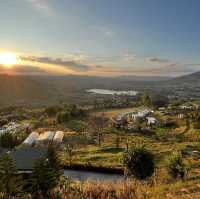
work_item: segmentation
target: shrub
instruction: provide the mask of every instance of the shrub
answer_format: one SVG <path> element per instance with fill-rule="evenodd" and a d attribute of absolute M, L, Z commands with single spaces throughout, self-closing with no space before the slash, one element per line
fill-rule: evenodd
<path fill-rule="evenodd" d="M 193 127 L 196 129 L 200 129 L 200 121 L 196 122 L 194 122 Z"/>
<path fill-rule="evenodd" d="M 52 106 L 45 108 L 45 111 L 44 111 L 49 117 L 53 117 L 54 116 L 60 111 L 61 111 L 61 107 L 57 106 Z"/>
<path fill-rule="evenodd" d="M 23 132 L 19 135 L 20 134 L 10 133 L 5 133 L 0 136 L 0 146 L 4 148 L 8 148 L 11 149 L 17 146 L 22 143 L 22 142 L 25 138 L 25 134 Z"/>
<path fill-rule="evenodd" d="M 133 176 L 138 179 L 141 180 L 143 180 L 153 175 L 155 169 L 155 165 L 154 156 L 151 152 L 146 149 L 144 145 L 139 145 L 141 146 L 136 146 L 125 152 L 123 156 L 123 162 L 125 166 L 125 172 L 127 176 Z"/>
<path fill-rule="evenodd" d="M 63 112 L 59 112 L 56 117 L 57 122 L 60 123 L 68 122 L 69 121 L 71 116 L 69 112 L 67 111 L 61 111 Z"/>
<path fill-rule="evenodd" d="M 181 153 L 176 152 L 174 153 L 173 153 L 169 159 L 168 164 L 168 171 L 171 177 L 173 177 L 175 179 L 179 178 L 184 179 L 186 172 L 186 168 L 183 162 L 183 159 Z"/>
<path fill-rule="evenodd" d="M 81 121 L 71 120 L 73 121 L 68 122 L 67 127 L 73 131 L 80 132 L 84 132 L 87 128 L 87 124 L 85 122 Z"/>

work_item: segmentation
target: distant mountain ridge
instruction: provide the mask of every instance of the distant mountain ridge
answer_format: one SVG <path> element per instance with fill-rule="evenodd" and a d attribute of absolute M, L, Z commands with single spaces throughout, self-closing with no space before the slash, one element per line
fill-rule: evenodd
<path fill-rule="evenodd" d="M 131 76 L 109 77 L 76 76 L 73 75 L 65 76 L 18 76 L 0 75 L 0 104 L 4 105 L 17 104 L 45 104 L 58 102 L 61 100 L 67 100 L 69 99 L 73 101 L 80 100 L 85 97 L 87 100 L 88 94 L 84 93 L 86 89 L 96 88 L 103 89 L 126 90 L 144 90 L 149 89 L 152 91 L 154 90 L 158 92 L 171 92 L 174 88 L 176 92 L 176 90 L 184 86 L 184 89 L 190 89 L 192 93 L 192 87 L 196 91 L 200 85 L 200 71 L 195 73 L 175 78 L 161 77 L 147 77 Z"/>
<path fill-rule="evenodd" d="M 181 83 L 183 82 L 188 83 L 194 83 L 194 79 L 196 84 L 197 82 L 200 83 L 200 71 L 199 71 L 188 75 L 186 75 L 179 77 L 173 79 L 172 81 L 174 82 L 175 81 Z"/>

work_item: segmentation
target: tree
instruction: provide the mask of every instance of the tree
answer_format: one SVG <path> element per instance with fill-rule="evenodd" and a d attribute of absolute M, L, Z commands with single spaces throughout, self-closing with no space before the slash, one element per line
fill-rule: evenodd
<path fill-rule="evenodd" d="M 80 132 L 84 132 L 87 128 L 87 123 L 83 121 L 77 120 L 73 120 L 69 122 L 68 121 L 67 126 L 68 128 L 73 131 Z"/>
<path fill-rule="evenodd" d="M 170 157 L 168 163 L 168 171 L 170 175 L 171 176 L 175 179 L 182 178 L 180 179 L 184 179 L 186 172 L 186 168 L 184 162 L 183 164 L 183 159 L 181 154 L 177 152 L 174 152 Z"/>
<path fill-rule="evenodd" d="M 185 132 L 189 131 L 190 129 L 191 124 L 190 119 L 187 118 L 185 124 L 186 122 L 185 126 L 186 124 Z"/>
<path fill-rule="evenodd" d="M 1 135 L 0 138 L 0 146 L 4 148 L 8 148 L 11 149 L 20 144 L 21 144 L 22 140 L 25 137 L 19 136 L 15 135 L 17 134 L 11 133 L 5 133 Z"/>
<path fill-rule="evenodd" d="M 155 169 L 155 165 L 154 156 L 151 152 L 146 149 L 144 145 L 139 145 L 126 151 L 123 156 L 123 162 L 125 166 L 125 174 L 128 176 L 133 176 L 138 179 L 141 180 L 143 180 L 153 175 Z"/>
<path fill-rule="evenodd" d="M 115 141 L 114 139 L 115 143 L 115 147 L 117 148 L 120 148 L 120 144 L 121 140 L 120 131 L 117 131 L 119 130 L 115 128 L 111 128 L 109 131 L 115 134 Z"/>
<path fill-rule="evenodd" d="M 56 170 L 61 170 L 61 167 L 59 158 L 58 154 L 59 150 L 59 146 L 55 144 L 49 144 L 48 146 L 48 150 L 47 157 L 49 161 L 50 166 L 53 168 L 58 169 Z"/>
<path fill-rule="evenodd" d="M 70 112 L 68 111 L 61 111 L 63 112 L 58 112 L 56 118 L 57 122 L 60 123 L 64 123 L 69 121 L 71 117 Z"/>
<path fill-rule="evenodd" d="M 101 116 L 96 116 L 92 118 L 90 122 L 91 130 L 92 133 L 97 135 L 97 141 L 99 146 L 101 146 L 101 144 L 103 140 L 103 136 L 107 122 L 107 119 L 103 113 Z"/>
<path fill-rule="evenodd" d="M 14 161 L 11 156 L 7 153 L 0 158 L 0 192 L 2 192 L 6 198 L 10 199 L 9 198 L 20 195 L 20 194 L 22 190 L 22 180 L 20 176 L 18 176 L 16 166 Z"/>
<path fill-rule="evenodd" d="M 116 148 L 119 148 L 120 147 L 120 143 L 121 139 L 118 133 L 117 132 L 115 142 L 116 144 Z"/>
<path fill-rule="evenodd" d="M 37 199 L 39 194 L 41 193 L 41 195 L 45 198 L 51 198 L 50 195 L 51 195 L 50 193 L 52 189 L 59 185 L 61 174 L 60 170 L 58 170 L 52 167 L 48 159 L 41 159 L 36 162 L 34 167 L 33 172 L 29 181 L 28 182 L 28 191 L 32 194 L 35 199 Z"/>
<path fill-rule="evenodd" d="M 44 111 L 49 117 L 53 117 L 54 116 L 60 111 L 61 111 L 61 107 L 59 106 L 52 106 L 45 108 L 45 111 Z"/>
<path fill-rule="evenodd" d="M 144 95 L 143 95 L 141 100 L 143 105 L 149 107 L 153 106 L 152 105 L 152 101 L 151 97 L 148 93 L 144 93 Z"/>

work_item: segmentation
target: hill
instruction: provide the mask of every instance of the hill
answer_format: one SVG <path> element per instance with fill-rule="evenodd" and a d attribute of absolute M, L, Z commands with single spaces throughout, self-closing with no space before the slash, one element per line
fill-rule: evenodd
<path fill-rule="evenodd" d="M 47 99 L 47 93 L 45 90 L 44 86 L 38 82 L 29 78 L 21 76 L 15 76 L 1 75 L 0 78 L 0 94 L 1 92 L 0 98 L 0 102 L 1 104 L 18 103 L 22 103 L 30 101 L 33 103 L 34 102 L 45 100 Z"/>
<path fill-rule="evenodd" d="M 24 105 L 31 104 L 49 104 L 57 102 L 66 100 L 70 100 L 75 102 L 86 101 L 92 98 L 84 90 L 94 88 L 103 89 L 126 90 L 136 90 L 142 92 L 146 90 L 156 94 L 161 93 L 164 95 L 175 95 L 183 97 L 188 96 L 199 97 L 200 85 L 200 72 L 176 78 L 158 77 L 145 77 L 131 76 L 109 77 L 101 77 L 79 76 L 75 76 L 71 75 L 67 76 L 16 76 L 0 75 L 0 94 L 1 92 L 0 101 L 0 105 L 20 104 Z"/>

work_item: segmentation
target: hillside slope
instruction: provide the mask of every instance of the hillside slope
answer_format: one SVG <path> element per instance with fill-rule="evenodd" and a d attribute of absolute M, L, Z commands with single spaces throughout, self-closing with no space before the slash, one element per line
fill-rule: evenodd
<path fill-rule="evenodd" d="M 48 99 L 48 91 L 46 90 L 44 85 L 30 78 L 21 76 L 11 76 L 3 75 L 1 76 L 0 77 L 0 103 L 3 104 L 18 103 L 23 104 L 24 102 L 37 103 Z"/>

